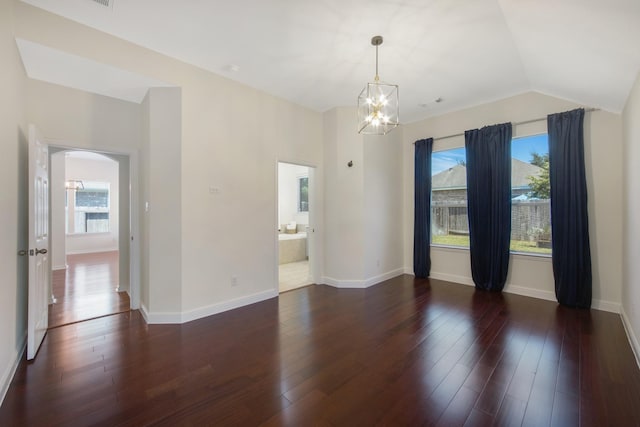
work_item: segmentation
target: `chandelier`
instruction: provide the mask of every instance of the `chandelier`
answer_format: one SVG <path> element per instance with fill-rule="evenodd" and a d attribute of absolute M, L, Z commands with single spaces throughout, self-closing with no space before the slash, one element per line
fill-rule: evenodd
<path fill-rule="evenodd" d="M 365 134 L 385 135 L 399 125 L 399 107 L 398 86 L 381 82 L 378 73 L 378 48 L 383 42 L 382 36 L 375 36 L 371 39 L 371 43 L 376 49 L 376 70 L 374 81 L 367 84 L 361 92 L 358 98 L 358 133 Z"/>

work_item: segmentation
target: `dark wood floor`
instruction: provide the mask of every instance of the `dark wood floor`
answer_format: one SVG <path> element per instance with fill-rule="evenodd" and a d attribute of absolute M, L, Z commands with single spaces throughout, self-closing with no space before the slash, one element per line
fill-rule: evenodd
<path fill-rule="evenodd" d="M 116 292 L 118 281 L 118 251 L 86 254 L 67 255 L 68 266 L 66 270 L 54 270 L 52 276 L 52 287 L 57 302 L 49 305 L 49 328 L 106 315 L 128 311 L 130 306 L 129 295 L 125 292 Z"/>
<path fill-rule="evenodd" d="M 281 294 L 278 298 L 181 325 L 147 325 L 136 311 L 51 329 L 34 363 L 21 363 L 0 411 L 0 425 L 129 426 L 223 425 L 354 426 L 385 425 L 640 426 L 640 373 L 618 315 L 596 311 L 574 310 L 549 302 L 514 295 L 477 292 L 471 287 L 402 276 L 366 290 L 340 290 L 325 286 L 312 286 Z"/>

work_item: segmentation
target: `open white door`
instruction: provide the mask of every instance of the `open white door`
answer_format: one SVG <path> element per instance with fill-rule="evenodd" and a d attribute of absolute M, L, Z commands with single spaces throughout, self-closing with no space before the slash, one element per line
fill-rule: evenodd
<path fill-rule="evenodd" d="M 48 299 L 49 265 L 50 261 L 48 236 L 49 212 L 48 146 L 43 141 L 34 125 L 29 125 L 29 246 L 28 311 L 27 360 L 33 360 L 48 329 Z"/>

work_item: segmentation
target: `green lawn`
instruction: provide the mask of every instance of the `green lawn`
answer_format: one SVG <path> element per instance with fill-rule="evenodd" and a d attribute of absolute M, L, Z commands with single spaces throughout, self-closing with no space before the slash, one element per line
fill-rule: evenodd
<path fill-rule="evenodd" d="M 442 236 L 432 236 L 432 244 L 469 247 L 469 236 L 459 235 L 444 235 Z M 527 241 L 511 241 L 510 250 L 514 252 L 526 252 L 544 254 L 551 254 L 551 248 L 538 248 L 535 242 Z"/>

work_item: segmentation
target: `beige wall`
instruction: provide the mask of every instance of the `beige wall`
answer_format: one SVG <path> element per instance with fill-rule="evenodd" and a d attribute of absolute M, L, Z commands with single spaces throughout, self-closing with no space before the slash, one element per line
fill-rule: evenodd
<path fill-rule="evenodd" d="M 334 108 L 324 114 L 324 127 L 325 203 L 324 218 L 325 222 L 324 241 L 324 283 L 347 286 L 360 284 L 364 277 L 364 228 L 362 218 L 364 203 L 363 185 L 364 181 L 364 159 L 363 138 L 356 133 L 354 117 L 356 117 L 355 108 Z M 353 167 L 348 167 L 349 161 L 353 161 Z"/>
<path fill-rule="evenodd" d="M 602 111 L 587 113 L 585 121 L 585 159 L 587 175 L 589 217 L 593 273 L 593 307 L 618 312 L 621 303 L 622 263 L 622 228 L 621 219 L 623 202 L 622 189 L 622 124 L 620 115 Z M 518 122 L 543 117 L 549 114 L 577 108 L 577 104 L 536 93 L 529 93 L 410 124 L 404 127 L 405 213 L 405 270 L 412 272 L 413 218 L 413 155 L 413 141 L 427 137 L 436 137 L 460 133 L 466 130 L 503 122 Z M 521 255 L 511 255 L 506 291 L 543 298 L 555 300 L 551 259 Z M 468 284 L 472 284 L 468 250 L 432 248 L 432 277 Z M 546 132 L 546 120 L 514 128 L 514 136 L 523 136 Z M 464 138 L 462 136 L 434 142 L 434 151 L 464 146 Z"/>
<path fill-rule="evenodd" d="M 158 294 L 157 309 L 148 306 L 152 321 L 183 321 L 277 295 L 276 271 L 277 261 L 277 246 L 274 225 L 277 221 L 276 175 L 278 159 L 322 168 L 322 115 L 200 69 L 145 49 L 22 3 L 15 2 L 18 37 L 170 83 L 180 88 L 182 94 L 180 151 L 171 164 L 161 164 L 164 169 L 180 171 L 180 197 L 171 201 L 180 205 L 180 215 L 163 232 L 180 237 L 170 243 L 172 248 L 179 247 L 180 256 L 168 278 L 179 274 L 177 286 L 181 287 L 180 296 L 175 300 L 172 293 Z M 142 247 L 142 301 L 154 301 L 152 290 L 154 283 L 148 272 L 154 270 L 151 259 L 145 260 L 146 252 Z M 156 166 L 142 149 L 140 161 L 142 191 L 146 172 Z M 137 144 L 144 140 L 144 110 L 140 108 L 141 128 Z M 231 276 L 238 277 L 238 286 L 231 287 Z M 220 188 L 218 194 L 210 194 L 209 186 Z M 152 225 L 154 212 L 152 205 L 149 219 Z M 173 249 L 166 247 L 160 250 L 170 253 Z M 46 129 L 42 129 L 45 136 L 52 136 Z M 322 211 L 322 199 L 317 204 Z"/>
<path fill-rule="evenodd" d="M 68 147 L 127 153 L 137 150 L 140 146 L 141 124 L 141 110 L 139 104 L 124 101 L 40 81 L 28 79 L 26 92 L 28 121 L 36 125 L 50 144 Z"/>
<path fill-rule="evenodd" d="M 325 185 L 325 276 L 322 282 L 341 287 L 366 287 L 402 273 L 403 269 L 402 246 L 403 242 L 402 229 L 402 129 L 397 129 L 385 136 L 364 136 L 357 133 L 355 125 L 356 108 L 336 108 L 324 113 Z M 351 160 L 354 166 L 347 166 Z"/>
<path fill-rule="evenodd" d="M 622 316 L 640 365 L 640 263 L 640 222 L 639 218 L 640 204 L 640 73 L 628 99 L 623 115 L 624 133 L 624 195 L 625 199 L 624 222 L 624 244 L 623 248 L 624 260 L 624 278 L 622 290 Z"/>
<path fill-rule="evenodd" d="M 168 316 L 167 321 L 173 321 L 171 316 L 180 315 L 182 307 L 183 284 L 181 280 L 182 257 L 181 236 L 182 217 L 181 190 L 182 173 L 180 160 L 181 154 L 181 92 L 179 88 L 151 88 L 147 95 L 149 109 L 148 118 L 148 140 L 143 147 L 143 158 L 148 159 L 149 167 L 143 168 L 141 175 L 143 186 L 141 198 L 144 207 L 142 211 L 142 222 L 147 231 L 143 251 L 148 254 L 148 283 L 144 284 L 148 291 L 148 298 L 141 301 L 142 307 L 146 314 Z"/>
<path fill-rule="evenodd" d="M 397 128 L 385 136 L 379 136 L 369 135 L 364 137 L 364 154 L 363 158 L 364 178 L 363 186 L 364 196 L 364 204 L 361 216 L 364 228 L 364 278 L 371 283 L 380 281 L 385 278 L 403 273 L 403 204 L 402 181 L 403 177 L 402 168 L 402 128 Z"/>
<path fill-rule="evenodd" d="M 27 258 L 17 256 L 18 249 L 27 249 L 27 182 L 26 123 L 24 97 L 25 76 L 14 38 L 13 3 L 3 0 L 0 4 L 0 57 L 2 61 L 0 68 L 0 134 L 2 153 L 0 160 L 0 270 L 2 274 L 2 285 L 0 289 L 0 352 L 0 401 L 3 399 L 20 355 L 23 350 L 26 336 L 26 290 Z"/>

